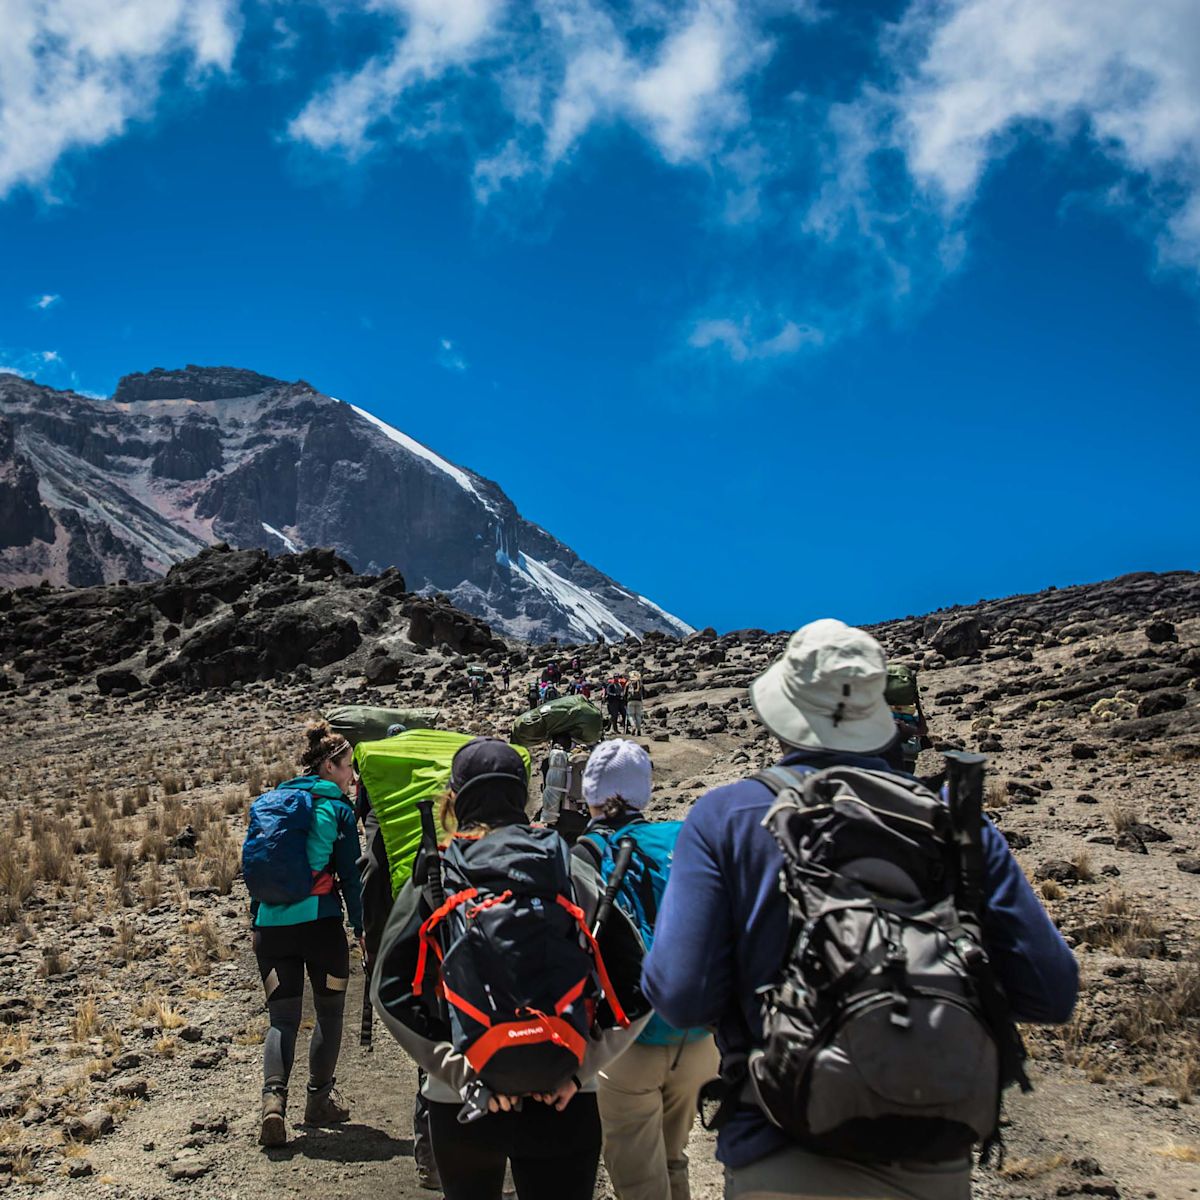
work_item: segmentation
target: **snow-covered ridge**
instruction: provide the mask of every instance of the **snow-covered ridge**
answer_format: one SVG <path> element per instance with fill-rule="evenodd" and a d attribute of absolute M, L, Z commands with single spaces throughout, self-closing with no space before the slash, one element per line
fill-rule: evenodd
<path fill-rule="evenodd" d="M 298 549 L 294 542 L 281 532 L 265 522 L 260 522 L 264 531 L 277 538 L 282 542 L 289 553 L 298 553 Z"/>
<path fill-rule="evenodd" d="M 635 599 L 658 615 L 675 629 L 683 636 L 696 632 L 694 628 L 684 621 L 663 609 L 652 601 L 643 596 L 631 593 Z"/>
<path fill-rule="evenodd" d="M 495 516 L 499 515 L 492 503 L 480 493 L 466 472 L 452 464 L 411 437 L 396 429 L 362 408 L 351 404 L 352 411 L 383 432 L 390 440 L 431 464 L 451 477 L 462 488 L 477 498 L 484 507 Z"/>

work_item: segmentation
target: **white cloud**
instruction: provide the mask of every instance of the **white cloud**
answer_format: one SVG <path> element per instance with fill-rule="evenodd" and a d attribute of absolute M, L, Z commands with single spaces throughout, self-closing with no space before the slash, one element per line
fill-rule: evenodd
<path fill-rule="evenodd" d="M 63 153 L 101 144 L 121 134 L 132 120 L 148 116 L 153 110 L 161 80 L 169 64 L 183 55 L 198 78 L 212 71 L 229 71 L 240 30 L 237 0 L 3 0 L 0 11 L 0 197 L 20 185 L 37 186 L 46 183 Z"/>
<path fill-rule="evenodd" d="M 816 4 L 778 0 L 689 0 L 674 4 L 643 0 L 620 6 L 598 0 L 374 0 L 373 10 L 393 15 L 398 29 L 389 47 L 312 98 L 288 126 L 291 138 L 320 150 L 335 150 L 354 160 L 372 150 L 385 132 L 409 140 L 428 137 L 432 125 L 438 134 L 464 136 L 473 154 L 475 197 L 484 203 L 518 179 L 547 177 L 592 129 L 623 123 L 639 131 L 669 164 L 707 164 L 751 119 L 744 91 L 752 74 L 770 58 L 772 43 L 765 30 L 769 18 L 783 13 L 814 20 Z"/>
<path fill-rule="evenodd" d="M 820 346 L 825 340 L 822 331 L 810 325 L 798 323 L 790 319 L 780 322 L 777 332 L 764 337 L 747 316 L 737 321 L 727 318 L 705 319 L 695 322 L 687 343 L 696 350 L 721 349 L 733 362 L 741 363 L 774 359 L 794 354 L 806 346 Z"/>
<path fill-rule="evenodd" d="M 448 338 L 440 338 L 437 356 L 437 361 L 439 366 L 456 373 L 466 372 L 469 366 L 465 357 L 453 341 Z"/>
<path fill-rule="evenodd" d="M 1200 269 L 1200 4 L 1193 0 L 1009 0 L 917 0 L 892 32 L 889 52 L 899 80 L 893 88 L 865 99 L 874 110 L 887 112 L 891 144 L 901 150 L 916 186 L 953 222 L 975 201 L 988 169 L 1026 135 L 1063 143 L 1081 134 L 1101 156 L 1137 185 L 1139 225 L 1150 228 L 1163 262 Z"/>
<path fill-rule="evenodd" d="M 45 364 L 58 363 L 62 361 L 60 354 L 54 350 L 48 350 L 39 352 L 39 356 Z"/>
<path fill-rule="evenodd" d="M 30 302 L 30 307 L 39 310 L 44 311 L 56 306 L 61 303 L 61 296 L 57 294 L 51 294 L 47 293 L 33 298 Z"/>

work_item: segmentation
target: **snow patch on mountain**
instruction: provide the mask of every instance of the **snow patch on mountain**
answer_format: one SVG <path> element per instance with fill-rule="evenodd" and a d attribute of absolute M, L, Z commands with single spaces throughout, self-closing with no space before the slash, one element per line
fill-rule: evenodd
<path fill-rule="evenodd" d="M 289 553 L 299 553 L 298 549 L 294 542 L 281 532 L 265 522 L 260 522 L 264 531 L 277 538 L 282 542 Z"/>
<path fill-rule="evenodd" d="M 657 614 L 683 636 L 696 632 L 694 628 L 681 619 L 668 612 L 647 598 L 635 593 L 630 593 L 640 603 Z"/>
<path fill-rule="evenodd" d="M 352 404 L 348 406 L 358 415 L 379 429 L 392 441 L 428 462 L 454 479 L 457 484 L 471 494 L 495 516 L 500 517 L 493 504 L 479 492 L 466 472 L 450 463 L 436 453 L 402 432 L 389 425 L 362 408 Z"/>

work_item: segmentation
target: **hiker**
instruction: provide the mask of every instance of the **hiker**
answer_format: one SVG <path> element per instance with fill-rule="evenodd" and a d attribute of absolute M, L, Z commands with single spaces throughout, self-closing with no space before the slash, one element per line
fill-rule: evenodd
<path fill-rule="evenodd" d="M 889 764 L 893 769 L 915 774 L 920 752 L 933 746 L 927 722 L 922 710 L 917 672 L 904 664 L 888 664 L 885 697 L 895 721 L 896 733 L 893 742 L 884 755 Z"/>
<path fill-rule="evenodd" d="M 628 717 L 632 722 L 632 732 L 634 736 L 641 736 L 643 727 L 645 694 L 643 682 L 640 675 L 635 674 L 630 677 L 627 689 L 627 709 Z"/>
<path fill-rule="evenodd" d="M 655 1015 L 636 1042 L 599 1074 L 598 1100 L 604 1135 L 603 1156 L 617 1200 L 690 1200 L 687 1150 L 701 1086 L 717 1074 L 719 1054 L 708 1029 L 678 1030 Z M 584 796 L 591 819 L 571 853 L 595 866 L 607 881 L 622 837 L 633 836 L 638 852 L 616 901 L 633 918 L 647 945 L 652 945 L 658 906 L 669 874 L 673 846 L 681 827 L 679 822 L 648 822 L 643 814 L 651 796 L 652 767 L 646 750 L 633 741 L 610 738 L 593 750 L 583 775 Z"/>
<path fill-rule="evenodd" d="M 381 827 L 364 781 L 360 779 L 357 787 L 356 814 L 363 828 L 366 851 L 359 861 L 362 881 L 364 970 L 369 983 L 383 933 L 393 902 L 390 864 Z M 420 1185 L 429 1190 L 441 1190 L 430 1139 L 427 1105 L 418 1085 L 413 1112 L 413 1155 Z M 364 1013 L 364 1045 L 370 1049 L 370 1009 Z M 387 738 L 406 732 L 405 725 L 394 723 L 387 728 Z"/>
<path fill-rule="evenodd" d="M 511 675 L 511 670 L 509 664 L 504 664 L 501 669 L 501 676 L 503 689 L 506 693 L 509 691 Z"/>
<path fill-rule="evenodd" d="M 573 761 L 571 755 L 573 740 L 568 733 L 560 733 L 553 736 L 550 749 L 541 764 L 542 784 L 542 803 L 538 821 L 557 830 L 571 844 L 587 824 L 583 801 L 581 764 Z"/>
<path fill-rule="evenodd" d="M 348 797 L 354 782 L 351 744 L 324 721 L 308 725 L 302 763 L 304 773 L 254 803 L 262 804 L 278 793 L 303 792 L 311 796 L 311 814 L 306 843 L 307 864 L 311 871 L 311 889 L 308 897 L 287 905 L 252 900 L 253 947 L 265 991 L 271 1025 L 265 1038 L 260 1143 L 266 1147 L 285 1144 L 287 1091 L 302 1013 L 305 971 L 312 985 L 315 1025 L 309 1047 L 309 1074 L 303 1123 L 321 1125 L 347 1122 L 350 1112 L 335 1088 L 335 1076 L 342 1036 L 344 1004 L 349 977 L 349 953 L 343 925 L 343 904 L 361 952 L 365 953 L 359 867 L 360 848 L 354 810 Z M 251 833 L 257 816 L 252 806 Z"/>
<path fill-rule="evenodd" d="M 469 689 L 472 701 L 472 708 L 477 707 L 479 701 L 481 689 L 480 681 L 478 677 L 472 675 L 469 680 Z"/>
<path fill-rule="evenodd" d="M 622 718 L 624 707 L 623 690 L 617 678 L 612 676 L 606 684 L 604 695 L 608 716 L 608 721 L 606 727 L 616 733 Z"/>
<path fill-rule="evenodd" d="M 531 709 L 538 707 L 541 702 L 541 689 L 538 681 L 531 681 L 528 686 L 527 691 L 528 704 Z"/>
<path fill-rule="evenodd" d="M 434 911 L 425 891 L 410 881 L 400 893 L 385 932 L 372 994 L 378 1013 L 405 1050 L 425 1069 L 434 1150 L 446 1200 L 500 1200 L 507 1161 L 520 1200 L 592 1200 L 601 1147 L 601 1127 L 595 1092 L 596 1074 L 639 1035 L 650 1015 L 635 985 L 642 955 L 641 943 L 628 919 L 614 906 L 598 937 L 599 956 L 580 950 L 581 939 L 569 935 L 575 921 L 593 927 L 602 888 L 594 868 L 570 858 L 561 840 L 550 831 L 528 826 L 528 783 L 524 764 L 514 748 L 494 738 L 476 738 L 456 752 L 440 821 L 452 839 L 432 868 L 444 872 L 445 890 L 454 901 L 466 880 L 496 879 L 497 891 L 442 906 L 448 931 L 480 921 L 508 947 L 504 962 L 509 979 L 479 975 L 487 934 L 477 943 L 464 932 L 447 950 L 422 951 L 437 935 L 427 923 Z M 508 1079 L 533 1070 L 538 1061 L 575 1062 L 574 1069 L 555 1065 L 555 1086 L 516 1094 L 493 1094 L 482 1081 L 503 1054 Z M 592 972 L 558 999 L 541 994 L 546 987 L 560 988 L 564 956 L 571 975 L 580 954 L 606 982 L 591 1035 L 579 1036 L 574 1025 L 587 1022 L 592 1003 L 566 998 L 580 989 L 588 997 Z M 504 1017 L 516 1004 L 527 1019 L 507 1027 L 529 1031 L 495 1049 L 487 1043 L 494 1028 L 479 1004 Z M 465 964 L 463 978 L 444 985 L 447 1010 L 438 1001 L 442 956 L 447 970 Z M 545 886 L 552 876 L 574 896 L 559 891 L 560 904 L 542 904 Z M 539 979 L 518 974 L 523 955 L 532 955 Z M 566 932 L 562 946 L 549 956 L 540 941 Z M 538 882 L 533 904 L 516 879 Z M 483 1029 L 473 1041 L 466 1033 Z"/>
<path fill-rule="evenodd" d="M 965 1122 L 994 1123 L 1002 1082 L 1022 1079 L 1020 1042 L 1004 1009 L 1017 1021 L 1062 1023 L 1071 1015 L 1079 983 L 1076 962 L 995 827 L 985 820 L 976 829 L 973 880 L 979 896 L 978 940 L 966 934 L 959 905 L 960 869 L 917 856 L 929 830 L 948 824 L 936 818 L 941 804 L 928 792 L 922 821 L 910 820 L 901 836 L 869 809 L 870 822 L 841 814 L 864 811 L 861 804 L 837 810 L 813 798 L 826 823 L 805 817 L 773 771 L 714 789 L 693 805 L 677 843 L 671 875 L 643 976 L 644 988 L 658 1015 L 680 1027 L 715 1024 L 723 1063 L 717 1158 L 726 1166 L 726 1198 L 824 1197 L 965 1200 L 970 1196 L 970 1141 L 995 1136 Z M 806 774 L 836 766 L 842 791 L 876 787 L 901 809 L 917 812 L 916 784 L 902 775 L 857 776 L 849 768 L 888 772 L 878 753 L 892 741 L 895 722 L 884 698 L 885 657 L 875 638 L 836 620 L 819 620 L 797 630 L 781 657 L 751 685 L 750 697 L 760 723 L 782 744 L 784 777 L 803 790 Z M 874 934 L 875 961 L 820 958 L 819 965 L 845 986 L 831 994 L 828 978 L 799 970 L 811 955 L 839 945 L 840 921 L 883 920 L 884 905 L 853 910 L 833 902 L 832 886 L 849 895 L 913 897 L 916 879 L 938 881 L 954 925 L 916 927 L 890 915 L 922 947 L 936 934 L 944 953 L 920 958 L 938 983 L 955 982 L 963 1002 L 936 1007 L 941 993 L 905 993 L 894 980 L 906 980 L 907 946 Z M 801 876 L 793 858 L 789 886 L 814 906 L 795 913 L 821 912 L 830 935 L 797 942 L 780 873 L 787 860 L 772 828 L 801 832 L 814 827 L 811 855 L 855 826 L 879 857 L 846 856 L 871 886 L 818 865 Z M 894 1072 L 924 1067 L 921 1058 L 897 1066 L 897 1041 L 912 1034 L 959 1094 L 945 1105 L 958 1116 L 916 1119 L 895 1113 L 913 1088 Z M 833 1005 L 852 989 L 856 997 L 878 995 L 882 1006 L 857 1011 L 892 1015 L 852 1021 L 860 1041 L 824 1042 L 842 1035 L 837 1021 L 817 1028 L 804 1005 Z M 803 1076 L 809 1093 L 821 1076 L 821 1109 L 799 1100 L 789 1084 Z M 879 1081 L 879 1072 L 892 1072 L 882 1094 L 865 1095 L 863 1079 Z M 942 1132 L 950 1151 L 923 1139 L 922 1121 Z M 957 1029 L 964 1042 L 938 1041 L 930 1007 L 943 1019 L 944 1039 Z M 838 1074 L 849 1044 L 866 1056 Z M 784 1010 L 770 1003 L 777 987 L 789 988 Z M 772 805 L 791 825 L 763 822 Z M 916 847 L 901 870 L 900 846 Z M 837 1134 L 848 1140 L 841 1153 L 830 1148 Z M 944 927 L 961 934 L 951 949 Z M 785 1134 L 781 1122 L 808 1133 Z"/>

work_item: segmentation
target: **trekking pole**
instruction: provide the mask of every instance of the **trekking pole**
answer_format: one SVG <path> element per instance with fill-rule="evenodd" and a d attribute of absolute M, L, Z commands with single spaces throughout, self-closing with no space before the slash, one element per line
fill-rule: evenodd
<path fill-rule="evenodd" d="M 361 959 L 364 972 L 364 986 L 361 1017 L 360 1034 L 360 1046 L 367 1052 L 371 1052 L 373 1048 L 373 1009 L 371 998 L 372 966 L 367 955 L 364 951 Z"/>
<path fill-rule="evenodd" d="M 421 841 L 418 860 L 414 867 L 414 881 L 425 888 L 432 908 L 436 910 L 444 904 L 445 898 L 436 826 L 433 814 L 433 799 L 428 797 L 415 802 L 420 815 Z"/>
<path fill-rule="evenodd" d="M 977 918 L 982 913 L 984 897 L 984 861 L 982 838 L 984 767 L 987 759 L 984 755 L 952 750 L 944 755 L 948 777 L 948 800 L 960 861 L 960 907 Z"/>
<path fill-rule="evenodd" d="M 611 912 L 618 891 L 630 864 L 635 847 L 635 843 L 633 837 L 625 836 L 618 841 L 618 847 L 613 870 L 595 915 L 592 933 L 593 940 L 598 938 Z"/>

